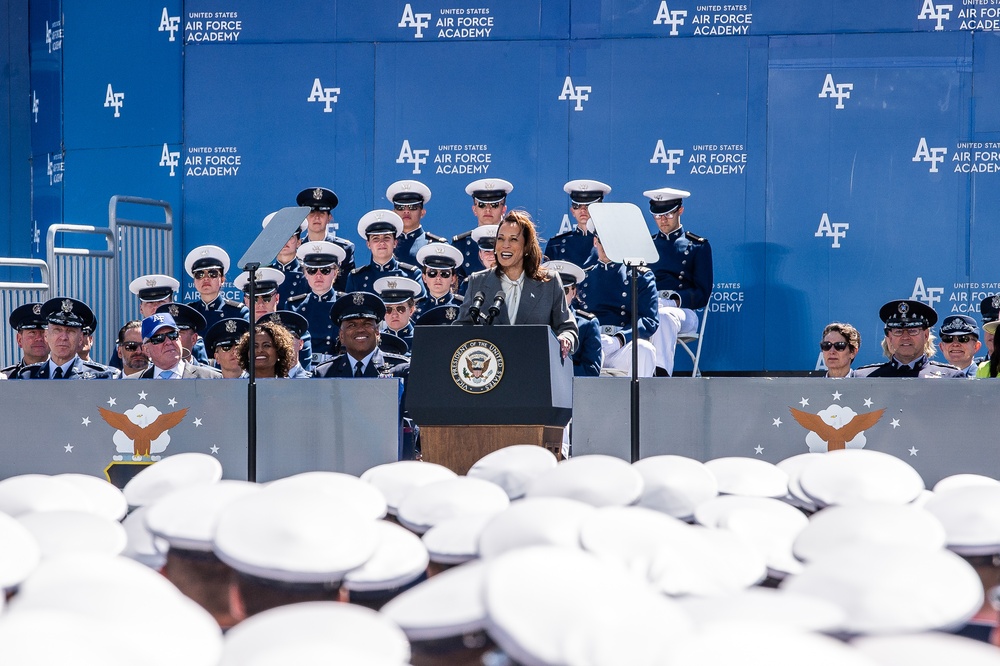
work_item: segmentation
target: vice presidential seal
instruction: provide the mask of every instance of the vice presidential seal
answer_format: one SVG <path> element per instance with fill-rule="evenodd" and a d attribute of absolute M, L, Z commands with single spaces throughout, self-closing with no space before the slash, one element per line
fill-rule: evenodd
<path fill-rule="evenodd" d="M 456 384 L 463 390 L 469 393 L 485 393 L 496 387 L 502 378 L 504 370 L 504 360 L 498 348 L 488 341 L 478 339 L 466 342 L 455 351 L 451 363 L 451 375 Z"/>

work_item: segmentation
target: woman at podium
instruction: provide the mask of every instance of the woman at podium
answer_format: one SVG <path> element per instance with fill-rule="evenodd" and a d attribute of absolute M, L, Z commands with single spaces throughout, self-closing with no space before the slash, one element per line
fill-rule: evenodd
<path fill-rule="evenodd" d="M 557 273 L 541 269 L 542 254 L 533 222 L 526 211 L 515 210 L 508 213 L 497 228 L 495 251 L 496 267 L 472 274 L 456 324 L 548 325 L 560 342 L 562 357 L 566 358 L 577 347 L 578 331 L 575 319 L 566 306 L 562 282 Z"/>

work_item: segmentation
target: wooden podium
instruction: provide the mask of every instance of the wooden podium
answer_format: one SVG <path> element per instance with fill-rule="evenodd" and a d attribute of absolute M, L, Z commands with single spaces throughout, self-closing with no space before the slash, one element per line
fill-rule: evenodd
<path fill-rule="evenodd" d="M 419 426 L 423 460 L 444 465 L 459 474 L 465 474 L 478 459 L 493 451 L 512 445 L 529 444 L 544 446 L 558 456 L 561 449 L 564 428 L 571 418 L 573 373 L 571 360 L 561 360 L 559 344 L 548 326 L 419 326 L 415 328 L 411 367 L 407 390 L 407 410 Z"/>

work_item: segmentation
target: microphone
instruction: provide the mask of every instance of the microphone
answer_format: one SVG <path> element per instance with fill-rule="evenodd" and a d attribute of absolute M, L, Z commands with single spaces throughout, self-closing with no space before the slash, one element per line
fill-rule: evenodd
<path fill-rule="evenodd" d="M 485 295 L 482 291 L 478 291 L 474 297 L 469 312 L 470 316 L 472 319 L 473 323 L 479 323 L 481 312 L 481 308 L 485 299 Z"/>
<path fill-rule="evenodd" d="M 494 318 L 498 316 L 500 312 L 500 309 L 503 305 L 505 301 L 505 294 L 503 290 L 498 290 L 491 305 L 488 310 L 488 315 L 487 324 L 492 325 Z"/>

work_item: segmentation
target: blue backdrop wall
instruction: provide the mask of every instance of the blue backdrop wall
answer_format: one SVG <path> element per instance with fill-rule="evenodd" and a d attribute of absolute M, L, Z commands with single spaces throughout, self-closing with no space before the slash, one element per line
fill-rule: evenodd
<path fill-rule="evenodd" d="M 177 261 L 195 245 L 215 242 L 240 257 L 269 211 L 294 203 L 295 193 L 308 186 L 330 186 L 341 198 L 335 214 L 340 234 L 359 244 L 359 265 L 370 256 L 356 233 L 357 220 L 368 210 L 389 206 L 384 190 L 394 179 L 418 178 L 433 190 L 424 227 L 443 236 L 461 233 L 475 224 L 463 187 L 478 177 L 506 178 L 516 186 L 507 203 L 529 210 L 546 238 L 570 224 L 564 181 L 592 177 L 613 186 L 607 200 L 645 204 L 641 191 L 666 185 L 690 190 L 683 225 L 713 243 L 716 279 L 702 364 L 705 371 L 807 370 L 817 366 L 819 332 L 831 320 L 851 321 L 863 332 L 862 363 L 879 360 L 877 307 L 891 298 L 919 298 L 945 313 L 977 312 L 979 299 L 1000 290 L 994 255 L 1000 187 L 1000 0 L 862 2 L 858 0 L 764 0 L 735 4 L 701 4 L 696 0 L 409 0 L 265 2 L 261 0 L 30 0 L 30 83 L 35 115 L 30 127 L 31 216 L 12 215 L 11 237 L 60 221 L 103 225 L 114 193 L 165 199 L 173 205 L 180 223 Z"/>

